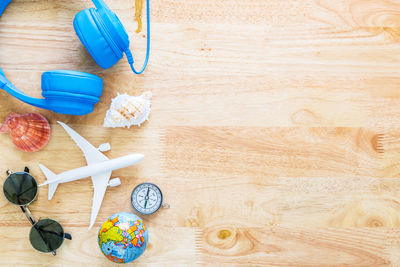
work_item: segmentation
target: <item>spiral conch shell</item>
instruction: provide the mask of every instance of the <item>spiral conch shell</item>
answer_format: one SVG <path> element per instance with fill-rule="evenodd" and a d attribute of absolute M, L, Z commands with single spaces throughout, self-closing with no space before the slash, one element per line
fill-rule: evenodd
<path fill-rule="evenodd" d="M 19 115 L 15 113 L 11 113 L 3 124 L 0 128 L 0 132 L 9 132 L 13 142 L 15 146 L 19 149 L 23 151 L 30 152 L 34 152 L 38 151 L 44 147 L 48 142 L 50 138 L 50 125 L 46 119 L 46 118 L 39 114 L 35 113 L 30 113 L 22 115 Z"/>
<path fill-rule="evenodd" d="M 151 109 L 151 92 L 146 92 L 139 96 L 132 96 L 125 94 L 118 94 L 118 96 L 113 99 L 109 110 L 107 111 L 103 126 L 115 128 L 116 127 L 129 127 L 133 125 L 139 126 L 148 119 Z"/>

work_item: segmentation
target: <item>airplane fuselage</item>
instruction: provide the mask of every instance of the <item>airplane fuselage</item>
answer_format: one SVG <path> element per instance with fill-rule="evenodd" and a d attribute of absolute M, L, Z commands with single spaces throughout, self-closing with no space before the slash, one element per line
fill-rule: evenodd
<path fill-rule="evenodd" d="M 58 174 L 56 179 L 49 180 L 41 185 L 43 185 L 58 183 L 64 183 L 85 178 L 107 172 L 111 172 L 111 171 L 127 167 L 135 164 L 142 160 L 145 157 L 141 154 L 131 154 L 124 156 L 113 159 L 107 160 L 93 164 L 67 171 Z"/>

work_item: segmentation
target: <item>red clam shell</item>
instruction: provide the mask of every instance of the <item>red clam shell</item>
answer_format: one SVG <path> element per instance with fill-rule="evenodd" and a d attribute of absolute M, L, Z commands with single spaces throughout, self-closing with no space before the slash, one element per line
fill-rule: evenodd
<path fill-rule="evenodd" d="M 35 113 L 30 113 L 22 115 L 19 115 L 15 113 L 11 113 L 3 124 L 0 128 L 0 132 L 9 132 L 13 142 L 15 146 L 19 149 L 23 151 L 30 152 L 34 152 L 38 151 L 44 147 L 48 142 L 50 138 L 50 125 L 46 118 L 39 114 Z"/>

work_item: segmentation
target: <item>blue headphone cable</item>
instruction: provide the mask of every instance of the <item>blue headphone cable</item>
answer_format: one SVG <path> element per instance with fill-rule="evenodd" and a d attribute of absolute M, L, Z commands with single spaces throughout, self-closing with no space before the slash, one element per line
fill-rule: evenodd
<path fill-rule="evenodd" d="M 134 64 L 134 61 L 132 53 L 128 47 L 128 49 L 124 51 L 127 57 L 128 62 L 130 65 L 132 70 L 135 74 L 139 74 L 143 73 L 148 63 L 150 51 L 150 6 L 149 0 L 147 0 L 147 5 L 146 9 L 147 15 L 147 43 L 146 56 L 142 69 L 139 71 L 136 70 L 133 64 Z"/>

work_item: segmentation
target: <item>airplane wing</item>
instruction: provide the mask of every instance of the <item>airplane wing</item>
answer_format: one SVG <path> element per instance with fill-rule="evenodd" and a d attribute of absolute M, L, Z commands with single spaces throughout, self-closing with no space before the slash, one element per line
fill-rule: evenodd
<path fill-rule="evenodd" d="M 93 226 L 96 220 L 96 218 L 100 209 L 108 184 L 108 182 L 111 176 L 111 171 L 109 172 L 103 173 L 92 177 L 94 192 L 92 208 L 90 224 L 89 229 Z"/>
<path fill-rule="evenodd" d="M 107 157 L 96 148 L 80 135 L 67 125 L 66 124 L 59 121 L 58 122 L 65 130 L 70 136 L 73 140 L 83 152 L 87 161 L 88 165 L 99 162 L 109 160 Z M 93 181 L 93 176 L 92 179 Z"/>
<path fill-rule="evenodd" d="M 65 130 L 70 136 L 73 140 L 83 152 L 85 156 L 88 165 L 103 161 L 110 160 L 109 159 L 85 139 L 76 132 L 66 124 L 58 121 L 58 122 Z M 111 176 L 111 171 L 96 175 L 91 177 L 93 184 L 94 190 L 94 194 L 92 204 L 92 209 L 89 230 L 95 222 L 96 218 L 101 206 L 108 184 L 109 180 Z"/>

